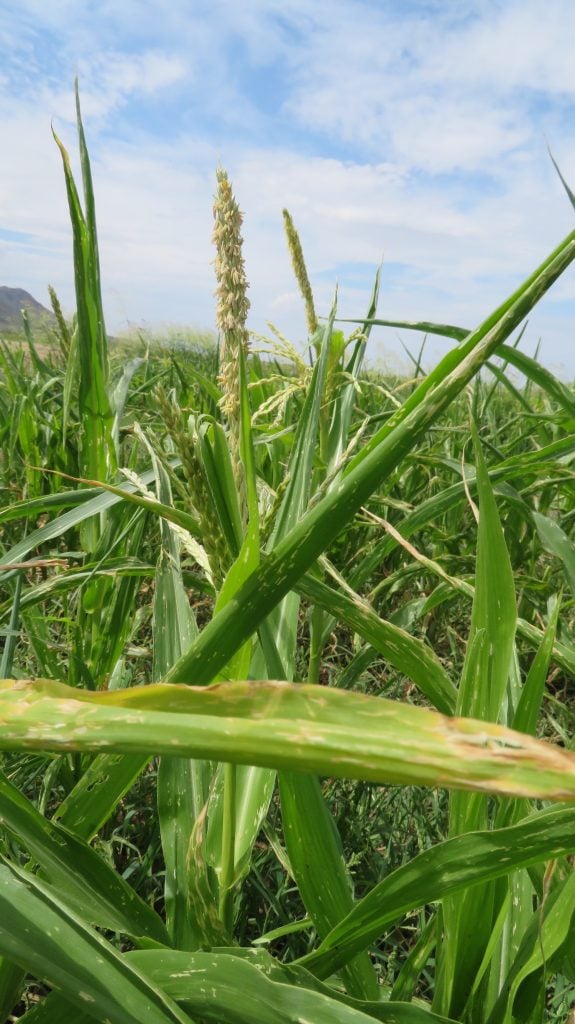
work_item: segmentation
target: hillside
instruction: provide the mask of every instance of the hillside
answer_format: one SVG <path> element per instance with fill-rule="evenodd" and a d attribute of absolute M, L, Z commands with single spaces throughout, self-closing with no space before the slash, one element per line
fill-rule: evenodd
<path fill-rule="evenodd" d="M 54 319 L 53 314 L 24 289 L 5 286 L 0 286 L 0 332 L 21 332 L 22 326 L 21 309 L 27 309 L 32 324 L 45 323 L 52 323 Z"/>

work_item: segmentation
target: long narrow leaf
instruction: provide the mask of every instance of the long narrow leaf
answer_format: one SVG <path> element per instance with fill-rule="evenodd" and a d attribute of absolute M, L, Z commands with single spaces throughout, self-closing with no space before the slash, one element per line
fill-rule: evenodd
<path fill-rule="evenodd" d="M 402 418 L 350 472 L 335 490 L 325 495 L 276 546 L 240 589 L 235 597 L 206 628 L 187 654 L 183 656 L 169 674 L 169 680 L 175 682 L 193 678 L 199 682 L 209 682 L 260 623 L 325 549 L 373 492 L 386 478 L 460 392 L 501 342 L 505 340 L 532 307 L 575 257 L 575 231 L 565 241 L 499 312 L 488 319 L 489 328 L 480 328 L 463 360 L 455 361 L 453 369 Z"/>
<path fill-rule="evenodd" d="M 0 951 L 40 979 L 44 979 L 64 992 L 66 996 L 81 1012 L 85 1010 L 98 1020 L 108 1019 L 113 1024 L 177 1024 L 190 1024 L 190 1019 L 161 989 L 130 965 L 101 936 L 65 907 L 50 889 L 33 876 L 5 863 L 0 865 Z"/>
<path fill-rule="evenodd" d="M 15 839 L 27 849 L 47 880 L 62 893 L 65 902 L 84 916 L 86 920 L 105 928 L 129 934 L 136 939 L 146 937 L 167 945 L 169 938 L 160 918 L 143 902 L 123 879 L 87 844 L 44 818 L 33 806 L 4 776 L 0 775 L 0 814 L 3 828 L 8 830 Z"/>
<path fill-rule="evenodd" d="M 444 900 L 447 896 L 466 891 L 474 885 L 504 876 L 520 868 L 566 854 L 575 849 L 575 809 L 553 809 L 541 812 L 507 829 L 493 830 L 456 837 L 427 850 L 409 863 L 399 868 L 380 883 L 359 902 L 351 914 L 328 936 L 319 949 L 298 961 L 320 977 L 327 977 L 361 949 L 365 948 L 410 910 L 428 903 Z"/>
<path fill-rule="evenodd" d="M 488 722 L 444 717 L 433 711 L 397 702 L 314 686 L 266 682 L 218 684 L 208 688 L 161 684 L 106 692 L 86 691 L 47 681 L 15 682 L 9 680 L 0 684 L 0 711 L 4 725 L 0 740 L 1 749 L 32 749 L 138 753 L 166 753 L 178 756 L 207 756 L 219 760 L 315 772 L 379 782 L 435 785 L 546 799 L 575 799 L 575 755 L 549 744 Z"/>
<path fill-rule="evenodd" d="M 297 589 L 301 594 L 325 609 L 342 622 L 354 629 L 363 639 L 367 641 L 396 668 L 417 684 L 423 694 L 443 713 L 450 714 L 455 711 L 456 689 L 432 649 L 392 623 L 381 619 L 370 605 L 356 594 L 352 596 L 344 591 L 335 589 L 307 574 L 297 585 Z"/>

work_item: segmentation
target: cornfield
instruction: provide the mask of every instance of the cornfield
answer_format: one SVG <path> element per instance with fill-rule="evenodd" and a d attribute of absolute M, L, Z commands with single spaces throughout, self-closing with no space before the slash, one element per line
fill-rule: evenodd
<path fill-rule="evenodd" d="M 0 351 L 0 628 L 3 639 L 0 696 L 0 1019 L 37 1024 L 202 1024 L 443 1023 L 512 1024 L 567 1020 L 575 997 L 575 778 L 573 682 L 575 394 L 518 346 L 526 316 L 575 258 L 573 230 L 523 284 L 475 329 L 406 321 L 401 328 L 451 337 L 453 348 L 430 373 L 415 354 L 410 378 L 393 378 L 366 368 L 367 343 L 378 317 L 379 270 L 366 313 L 350 323 L 317 312 L 296 225 L 284 211 L 287 240 L 306 311 L 309 359 L 278 336 L 262 351 L 247 329 L 249 271 L 242 256 L 242 216 L 225 170 L 217 171 L 214 228 L 219 344 L 176 351 L 110 344 L 104 324 L 93 185 L 78 100 L 81 189 L 59 138 L 73 233 L 76 314 L 68 324 L 54 295 L 55 324 L 49 346 L 26 324 L 22 346 L 3 342 Z"/>

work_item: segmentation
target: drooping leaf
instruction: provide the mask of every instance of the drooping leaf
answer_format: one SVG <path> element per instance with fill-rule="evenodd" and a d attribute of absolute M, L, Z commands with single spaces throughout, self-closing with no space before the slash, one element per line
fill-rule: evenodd
<path fill-rule="evenodd" d="M 0 711 L 5 726 L 0 737 L 0 748 L 93 751 L 203 757 L 389 783 L 422 784 L 556 800 L 575 800 L 575 754 L 496 724 L 461 718 L 448 718 L 430 710 L 380 698 L 314 686 L 267 682 L 240 682 L 203 687 L 161 684 L 103 692 L 82 690 L 43 680 L 32 682 L 0 681 Z"/>

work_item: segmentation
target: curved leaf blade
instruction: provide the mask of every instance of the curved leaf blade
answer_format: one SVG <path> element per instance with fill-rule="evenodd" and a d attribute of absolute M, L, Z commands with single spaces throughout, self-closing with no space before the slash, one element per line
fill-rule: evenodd
<path fill-rule="evenodd" d="M 490 722 L 445 717 L 433 711 L 393 701 L 316 686 L 269 682 L 237 682 L 206 687 L 160 684 L 104 692 L 80 690 L 49 681 L 24 682 L 8 680 L 0 683 L 0 715 L 3 721 L 0 749 L 73 750 L 201 757 L 389 783 L 433 785 L 553 800 L 575 800 L 575 754 Z"/>

